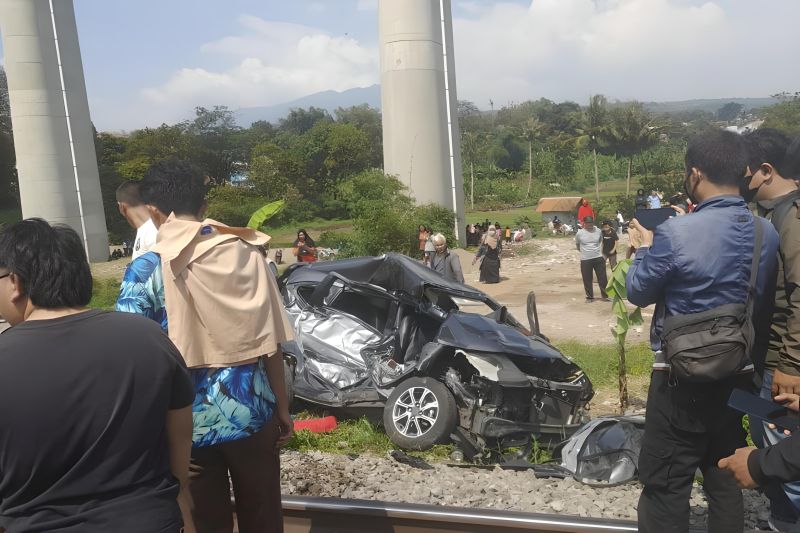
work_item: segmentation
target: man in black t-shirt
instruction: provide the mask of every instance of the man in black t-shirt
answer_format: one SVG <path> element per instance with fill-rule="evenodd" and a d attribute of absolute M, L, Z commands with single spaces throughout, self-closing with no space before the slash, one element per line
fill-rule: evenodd
<path fill-rule="evenodd" d="M 80 238 L 71 228 L 50 225 L 39 219 L 29 219 L 8 227 L 0 236 L 0 314 L 13 326 L 0 336 L 0 467 L 0 529 L 12 532 L 179 532 L 189 511 L 185 490 L 191 445 L 193 387 L 181 355 L 156 323 L 139 316 L 85 309 L 91 296 L 92 278 Z M 189 519 L 185 531 L 195 531 Z"/>
<path fill-rule="evenodd" d="M 604 258 L 608 260 L 613 271 L 617 263 L 617 252 L 616 247 L 619 237 L 609 221 L 604 221 L 602 224 L 602 236 L 603 240 L 602 245 L 602 254 Z"/>

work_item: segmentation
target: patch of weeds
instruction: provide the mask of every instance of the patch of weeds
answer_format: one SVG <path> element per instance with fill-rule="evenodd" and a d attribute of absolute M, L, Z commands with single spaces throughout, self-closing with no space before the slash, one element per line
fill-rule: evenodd
<path fill-rule="evenodd" d="M 88 306 L 92 308 L 108 310 L 114 310 L 117 298 L 119 294 L 120 286 L 120 281 L 112 278 L 93 278 L 93 284 L 92 297 Z"/>
<path fill-rule="evenodd" d="M 579 365 L 589 377 L 595 388 L 616 387 L 618 379 L 618 355 L 616 346 L 609 344 L 598 344 L 594 345 L 572 341 L 563 341 L 555 344 L 564 355 L 573 359 L 575 363 Z M 626 346 L 626 364 L 628 376 L 648 376 L 651 370 L 653 358 L 652 350 L 647 343 L 639 343 Z"/>

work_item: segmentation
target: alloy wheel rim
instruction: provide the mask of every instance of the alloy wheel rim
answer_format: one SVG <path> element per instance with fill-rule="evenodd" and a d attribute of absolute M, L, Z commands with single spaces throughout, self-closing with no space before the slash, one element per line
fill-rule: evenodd
<path fill-rule="evenodd" d="M 429 432 L 437 421 L 439 413 L 439 403 L 434 393 L 426 387 L 418 386 L 404 391 L 394 403 L 392 414 L 393 422 L 396 429 L 401 435 L 410 438 L 418 438 Z"/>

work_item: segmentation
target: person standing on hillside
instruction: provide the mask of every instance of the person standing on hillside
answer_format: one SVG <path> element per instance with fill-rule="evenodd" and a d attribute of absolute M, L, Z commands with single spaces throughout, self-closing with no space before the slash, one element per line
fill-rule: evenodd
<path fill-rule="evenodd" d="M 586 216 L 583 220 L 583 228 L 577 232 L 575 239 L 577 249 L 580 253 L 580 265 L 587 303 L 594 302 L 593 273 L 596 275 L 602 301 L 609 301 L 606 290 L 608 284 L 604 258 L 601 251 L 603 236 L 602 232 L 595 227 L 593 216 Z"/>
<path fill-rule="evenodd" d="M 435 271 L 441 274 L 448 279 L 464 284 L 464 278 L 459 257 L 448 248 L 446 238 L 443 234 L 437 233 L 432 236 L 432 241 L 435 248 L 435 253 L 431 256 L 430 263 L 430 268 Z"/>

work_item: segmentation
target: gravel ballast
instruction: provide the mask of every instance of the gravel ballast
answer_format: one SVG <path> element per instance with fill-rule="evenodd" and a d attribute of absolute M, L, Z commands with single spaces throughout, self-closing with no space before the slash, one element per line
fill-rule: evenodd
<path fill-rule="evenodd" d="M 573 479 L 536 479 L 531 471 L 504 470 L 497 467 L 491 469 L 431 463 L 431 469 L 421 469 L 399 463 L 390 457 L 368 455 L 350 456 L 319 452 L 285 451 L 282 455 L 282 488 L 284 494 L 344 498 L 441 505 L 472 508 L 489 508 L 593 517 L 635 520 L 637 503 L 641 487 L 637 482 L 615 487 L 596 488 L 585 485 Z M 746 490 L 744 494 L 745 508 L 745 530 L 752 530 L 764 525 L 768 516 L 768 500 L 758 492 Z M 693 527 L 705 527 L 707 503 L 701 487 L 696 484 L 691 496 L 691 522 Z"/>

